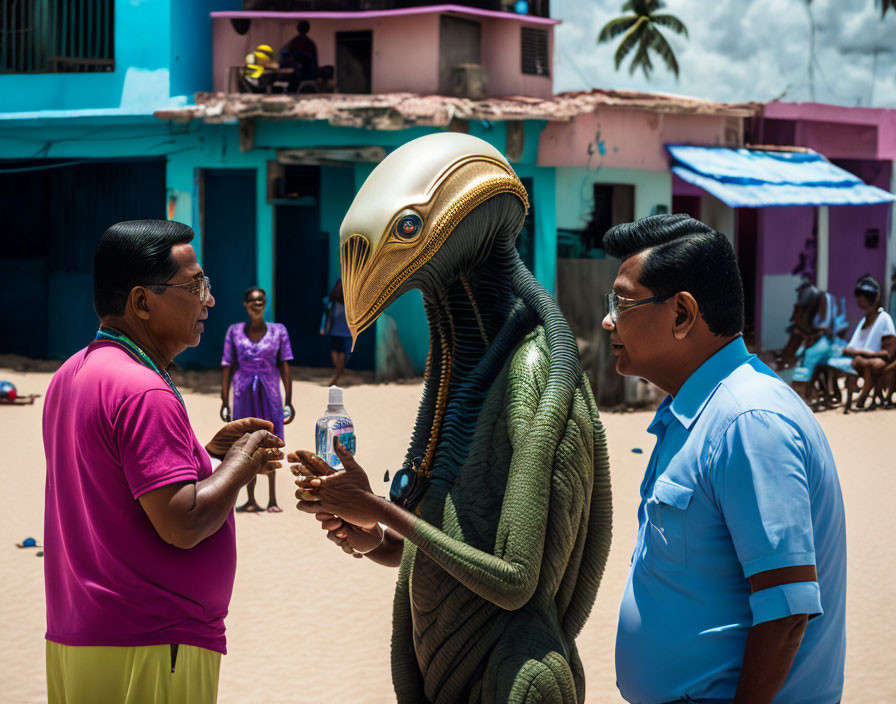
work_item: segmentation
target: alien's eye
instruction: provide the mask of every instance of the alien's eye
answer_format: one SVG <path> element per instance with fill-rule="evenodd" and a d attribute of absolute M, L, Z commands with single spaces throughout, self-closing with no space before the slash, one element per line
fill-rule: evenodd
<path fill-rule="evenodd" d="M 422 220 L 417 214 L 408 214 L 399 218 L 395 228 L 396 234 L 400 238 L 408 240 L 413 239 L 418 236 L 422 229 Z"/>

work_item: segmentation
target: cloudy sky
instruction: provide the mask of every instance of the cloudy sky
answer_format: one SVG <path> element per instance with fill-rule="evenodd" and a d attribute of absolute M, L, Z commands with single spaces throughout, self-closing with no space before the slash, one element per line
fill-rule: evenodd
<path fill-rule="evenodd" d="M 764 101 L 780 98 L 787 101 L 807 101 L 812 99 L 809 71 L 810 24 L 805 0 L 667 0 L 665 11 L 680 18 L 688 28 L 689 40 L 663 29 L 681 65 L 678 82 L 657 56 L 651 80 L 646 80 L 640 70 L 632 76 L 627 69 L 630 59 L 615 72 L 613 58 L 618 39 L 608 44 L 596 45 L 596 38 L 603 24 L 619 14 L 623 0 L 551 0 L 551 14 L 564 22 L 556 28 L 554 89 L 559 92 L 599 87 L 685 94 L 722 101 Z M 811 7 L 815 29 L 814 100 L 838 104 L 896 108 L 896 12 L 890 10 L 883 21 L 876 0 L 812 0 Z"/>

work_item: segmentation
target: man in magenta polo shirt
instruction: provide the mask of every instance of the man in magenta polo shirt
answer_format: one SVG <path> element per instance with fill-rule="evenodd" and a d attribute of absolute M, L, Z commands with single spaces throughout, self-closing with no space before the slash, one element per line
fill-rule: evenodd
<path fill-rule="evenodd" d="M 214 298 L 191 245 L 193 230 L 177 222 L 146 220 L 114 224 L 102 237 L 95 254 L 94 303 L 101 325 L 95 341 L 69 359 L 54 376 L 47 394 L 43 422 L 47 470 L 45 521 L 45 573 L 47 616 L 47 674 L 49 702 L 215 702 L 221 654 L 226 653 L 224 624 L 235 575 L 234 503 L 239 490 L 258 474 L 278 467 L 283 442 L 271 433 L 272 423 L 248 418 L 225 425 L 205 447 L 195 437 L 181 395 L 164 369 L 186 348 L 197 345 Z M 222 462 L 213 472 L 212 457 Z"/>

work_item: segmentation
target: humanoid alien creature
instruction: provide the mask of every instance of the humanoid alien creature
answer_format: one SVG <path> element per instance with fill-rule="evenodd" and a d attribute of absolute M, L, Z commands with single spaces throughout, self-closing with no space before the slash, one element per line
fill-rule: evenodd
<path fill-rule="evenodd" d="M 356 196 L 341 228 L 342 275 L 348 324 L 354 337 L 370 325 L 393 301 L 412 288 L 421 289 L 432 338 L 423 395 L 406 460 L 394 479 L 392 505 L 370 520 L 387 523 L 386 542 L 396 541 L 401 555 L 393 615 L 392 677 L 399 702 L 582 702 L 585 696 L 584 671 L 574 643 L 592 607 L 609 550 L 611 527 L 610 481 L 604 433 L 590 386 L 581 371 L 575 340 L 556 304 L 524 266 L 514 246 L 528 206 L 525 188 L 501 153 L 484 141 L 465 134 L 443 133 L 416 139 L 394 151 L 373 171 Z M 340 472 L 321 506 L 348 521 L 348 503 L 340 504 Z"/>

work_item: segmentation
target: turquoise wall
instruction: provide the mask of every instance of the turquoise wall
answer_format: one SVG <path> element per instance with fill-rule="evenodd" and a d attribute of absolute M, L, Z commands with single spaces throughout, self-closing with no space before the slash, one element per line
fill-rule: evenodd
<path fill-rule="evenodd" d="M 236 124 L 165 123 L 148 116 L 91 117 L 0 120 L 0 159 L 84 159 L 166 157 L 166 181 L 168 202 L 173 208 L 172 218 L 192 226 L 196 232 L 194 243 L 201 262 L 203 245 L 198 189 L 200 169 L 227 168 L 255 169 L 256 177 L 256 225 L 257 283 L 268 291 L 274 291 L 274 208 L 267 201 L 267 162 L 276 159 L 276 149 L 321 146 L 382 146 L 390 150 L 414 138 L 437 131 L 431 127 L 385 132 L 331 126 L 323 122 L 259 122 L 252 151 L 240 152 Z M 533 179 L 533 199 L 536 205 L 534 274 L 549 291 L 554 291 L 556 260 L 556 200 L 560 187 L 559 169 L 536 167 L 538 137 L 544 122 L 525 123 L 525 145 L 521 159 L 512 165 L 520 176 Z M 359 163 L 342 167 L 328 166 L 321 169 L 320 230 L 330 233 L 330 284 L 339 274 L 338 230 L 354 195 L 375 165 Z M 395 302 L 388 310 L 398 325 L 399 337 L 417 373 L 424 371 L 429 345 L 428 331 L 420 293 L 414 290 Z M 506 149 L 506 129 L 504 123 L 471 123 L 470 132 L 488 141 L 504 153 Z M 276 301 L 272 299 L 272 315 L 276 315 Z"/>
<path fill-rule="evenodd" d="M 211 11 L 234 11 L 243 9 L 242 0 L 167 0 L 171 3 L 170 50 L 169 64 L 170 70 L 170 96 L 188 96 L 190 103 L 195 92 L 212 90 L 212 21 L 210 15 Z"/>
<path fill-rule="evenodd" d="M 116 0 L 114 9 L 115 19 L 115 72 L 51 74 L 0 74 L 0 95 L 4 96 L 3 111 L 10 113 L 52 110 L 73 110 L 91 108 L 118 108 L 129 104 L 138 105 L 142 98 L 169 101 L 169 89 L 171 0 L 149 0 L 142 2 L 127 0 Z"/>
<path fill-rule="evenodd" d="M 214 10 L 237 10 L 243 8 L 240 0 L 116 0 L 114 10 L 114 47 L 115 70 L 111 72 L 54 74 L 0 74 L 0 93 L 3 97 L 2 113 L 19 113 L 97 109 L 114 109 L 133 114 L 149 114 L 163 106 L 191 102 L 194 92 L 212 89 L 212 26 L 209 13 Z"/>

